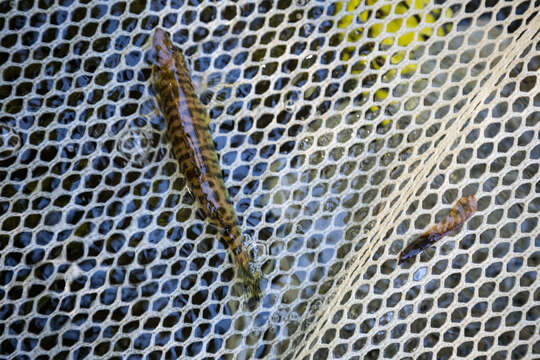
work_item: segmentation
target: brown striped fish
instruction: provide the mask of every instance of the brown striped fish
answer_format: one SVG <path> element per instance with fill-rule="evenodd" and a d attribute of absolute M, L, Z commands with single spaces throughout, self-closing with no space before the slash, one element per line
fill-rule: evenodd
<path fill-rule="evenodd" d="M 466 222 L 476 211 L 478 206 L 474 196 L 467 196 L 460 198 L 454 207 L 450 209 L 449 214 L 440 222 L 421 235 L 404 249 L 401 253 L 399 259 L 398 264 L 400 264 L 404 261 L 415 256 L 438 241 L 443 237 Z"/>
<path fill-rule="evenodd" d="M 170 36 L 160 29 L 156 29 L 152 43 L 156 55 L 153 74 L 153 82 L 159 107 L 167 122 L 167 133 L 180 169 L 187 181 L 189 188 L 198 201 L 208 221 L 217 227 L 222 238 L 234 254 L 245 289 L 249 301 L 256 300 L 261 296 L 260 284 L 261 274 L 254 269 L 251 258 L 243 245 L 240 229 L 233 205 L 224 182 L 214 143 L 209 130 L 209 117 L 205 108 L 200 102 L 195 92 L 184 57 L 179 49 L 173 46 Z"/>

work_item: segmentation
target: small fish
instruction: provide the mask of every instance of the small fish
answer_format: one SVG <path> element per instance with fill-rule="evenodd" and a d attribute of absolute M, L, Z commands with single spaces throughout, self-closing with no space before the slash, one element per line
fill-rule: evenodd
<path fill-rule="evenodd" d="M 465 223 L 467 219 L 475 213 L 478 207 L 477 202 L 474 196 L 465 196 L 458 200 L 455 206 L 450 211 L 448 215 L 439 223 L 435 225 L 411 243 L 401 252 L 398 263 L 399 265 L 406 260 L 415 256 L 432 245 L 453 230 Z"/>
<path fill-rule="evenodd" d="M 156 58 L 153 81 L 157 96 L 157 102 L 167 122 L 167 130 L 174 154 L 178 162 L 180 170 L 186 178 L 190 190 L 199 202 L 203 212 L 209 221 L 217 227 L 221 236 L 232 251 L 238 264 L 249 302 L 256 301 L 261 297 L 260 283 L 261 273 L 253 269 L 251 257 L 243 246 L 240 229 L 233 205 L 224 182 L 214 143 L 209 130 L 209 117 L 205 108 L 200 102 L 193 87 L 185 60 L 180 50 L 174 47 L 168 35 L 162 29 L 156 29 L 153 39 L 153 47 L 155 51 Z"/>

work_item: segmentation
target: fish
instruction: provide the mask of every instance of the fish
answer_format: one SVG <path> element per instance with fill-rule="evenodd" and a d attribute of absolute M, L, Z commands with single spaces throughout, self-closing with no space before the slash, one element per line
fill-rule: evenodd
<path fill-rule="evenodd" d="M 260 287 L 261 273 L 254 266 L 252 257 L 243 244 L 240 226 L 230 197 L 224 181 L 214 142 L 209 129 L 209 116 L 206 109 L 201 103 L 194 89 L 185 59 L 180 49 L 173 45 L 168 33 L 158 28 L 154 33 L 152 46 L 154 53 L 153 85 L 158 106 L 167 123 L 167 134 L 180 170 L 184 176 L 191 192 L 198 201 L 207 221 L 216 226 L 219 234 L 232 252 L 239 267 L 239 272 L 249 302 L 258 301 L 262 295 Z"/>
<path fill-rule="evenodd" d="M 476 198 L 473 195 L 460 198 L 454 206 L 450 209 L 449 213 L 441 222 L 437 223 L 407 246 L 400 254 L 398 264 L 402 264 L 406 260 L 415 256 L 437 242 L 443 237 L 466 222 L 477 210 L 478 206 Z"/>

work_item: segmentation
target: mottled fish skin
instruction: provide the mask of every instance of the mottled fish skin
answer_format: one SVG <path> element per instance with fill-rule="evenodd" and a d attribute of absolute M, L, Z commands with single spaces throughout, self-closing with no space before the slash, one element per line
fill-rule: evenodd
<path fill-rule="evenodd" d="M 443 237 L 466 222 L 468 218 L 472 216 L 477 210 L 478 205 L 474 196 L 466 196 L 459 199 L 455 206 L 450 211 L 448 215 L 440 222 L 432 227 L 426 232 L 421 235 L 411 243 L 401 252 L 398 263 L 399 265 L 406 260 L 415 256 L 438 241 Z"/>
<path fill-rule="evenodd" d="M 199 202 L 202 209 L 208 220 L 218 227 L 221 235 L 232 251 L 240 267 L 241 273 L 249 300 L 258 299 L 261 294 L 259 284 L 260 274 L 250 269 L 250 257 L 242 245 L 241 234 L 234 208 L 224 183 L 214 143 L 209 130 L 209 118 L 206 110 L 197 97 L 190 78 L 184 58 L 180 50 L 174 47 L 168 35 L 162 29 L 157 29 L 154 34 L 153 45 L 156 52 L 156 64 L 157 68 L 154 72 L 154 84 L 160 109 L 167 121 L 167 130 L 174 154 L 178 162 L 180 170 L 186 178 L 189 188 Z"/>

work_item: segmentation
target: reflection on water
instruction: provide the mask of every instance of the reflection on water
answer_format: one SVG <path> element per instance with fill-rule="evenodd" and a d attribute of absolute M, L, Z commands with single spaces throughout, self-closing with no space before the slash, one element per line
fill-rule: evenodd
<path fill-rule="evenodd" d="M 152 133 L 147 129 L 128 129 L 122 132 L 118 136 L 117 149 L 118 151 L 124 159 L 130 161 L 134 166 L 143 167 L 149 164 L 154 154 L 153 149 L 154 140 L 152 137 Z"/>

